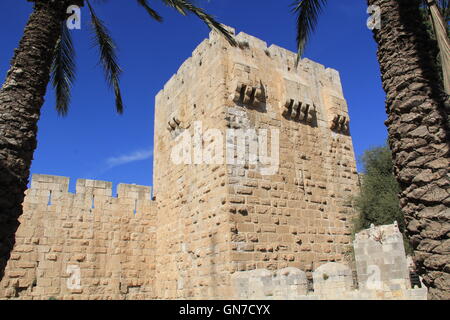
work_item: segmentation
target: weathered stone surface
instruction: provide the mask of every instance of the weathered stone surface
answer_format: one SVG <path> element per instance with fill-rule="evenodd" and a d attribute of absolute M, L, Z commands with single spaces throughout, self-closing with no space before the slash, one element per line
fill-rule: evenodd
<path fill-rule="evenodd" d="M 396 224 L 377 227 L 372 227 L 359 233 L 355 237 L 354 245 L 355 251 L 355 259 L 358 275 L 359 289 L 364 290 L 387 291 L 407 290 L 411 289 L 408 266 L 406 258 L 402 235 L 398 229 L 397 222 Z"/>
<path fill-rule="evenodd" d="M 112 197 L 112 184 L 104 181 L 78 180 L 75 194 L 68 193 L 69 178 L 35 175 L 27 192 L 15 249 L 0 287 L 0 297 L 38 299 L 53 297 L 64 299 L 222 299 L 233 297 L 294 299 L 343 298 L 377 298 L 370 292 L 353 292 L 350 269 L 345 266 L 351 239 L 353 210 L 347 200 L 360 189 L 349 128 L 349 118 L 338 72 L 304 58 L 296 67 L 296 54 L 243 33 L 235 36 L 242 46 L 234 48 L 215 33 L 211 33 L 194 51 L 156 97 L 154 156 L 154 200 L 150 200 L 151 187 L 119 184 L 116 197 Z M 374 240 L 357 242 L 366 255 L 388 260 L 379 264 L 384 283 L 395 286 L 407 281 L 399 244 L 389 238 L 387 247 Z M 389 287 L 385 298 L 423 298 L 423 291 L 399 290 Z M 441 234 L 447 230 L 441 227 L 424 227 L 421 219 L 409 223 L 420 239 L 423 232 Z M 307 294 L 306 272 L 313 272 L 317 294 Z M 423 255 L 422 260 L 440 266 L 447 261 Z M 438 199 L 441 195 L 418 189 L 407 192 L 429 192 L 431 198 Z M 413 170 L 404 172 L 406 180 L 418 175 Z M 370 276 L 362 266 L 361 278 Z M 438 245 L 436 255 L 447 248 Z M 425 181 L 429 176 L 418 176 L 418 181 Z"/>
<path fill-rule="evenodd" d="M 232 298 L 239 299 L 261 299 L 265 300 L 280 299 L 316 300 L 320 299 L 351 300 L 369 299 L 374 300 L 393 300 L 397 299 L 408 300 L 427 300 L 427 287 L 411 288 L 409 276 L 409 270 L 406 260 L 402 237 L 396 225 L 386 225 L 364 230 L 356 235 L 354 243 L 355 260 L 357 267 L 357 279 L 360 287 L 355 286 L 351 269 L 345 264 L 333 262 L 323 264 L 314 270 L 312 281 L 313 290 L 310 290 L 305 272 L 292 267 L 274 271 L 263 269 L 235 272 L 232 276 Z M 436 271 L 431 274 L 432 280 L 437 285 L 435 291 L 439 294 L 439 290 L 448 286 L 449 280 L 445 273 Z"/>
<path fill-rule="evenodd" d="M 156 98 L 154 177 L 158 227 L 157 238 L 156 290 L 162 298 L 227 298 L 230 281 L 230 272 L 257 269 L 279 270 L 287 267 L 304 268 L 330 261 L 343 261 L 350 241 L 352 209 L 345 205 L 345 200 L 359 190 L 352 143 L 348 128 L 349 118 L 338 72 L 304 58 L 296 69 L 294 53 L 274 45 L 268 47 L 265 42 L 244 33 L 237 34 L 236 39 L 248 45 L 235 48 L 231 47 L 213 32 L 208 39 L 203 41 L 158 94 Z M 260 163 L 250 163 L 251 151 L 244 160 L 238 156 L 239 139 L 227 137 L 228 129 L 245 130 L 259 134 L 263 128 L 268 130 L 268 157 L 272 154 L 271 145 L 275 143 L 271 129 L 279 131 L 279 161 L 273 173 L 263 174 L 269 166 Z M 196 140 L 197 121 L 201 121 L 201 133 L 215 129 L 223 138 L 217 137 L 216 141 L 224 140 L 219 147 L 225 157 L 235 150 L 232 162 L 205 163 L 195 151 L 193 145 L 202 143 L 202 139 Z M 167 126 L 175 114 L 184 125 L 192 145 L 187 157 L 190 163 L 174 164 L 171 158 L 172 151 L 185 138 L 173 136 Z M 185 243 L 203 253 L 200 258 L 180 249 Z M 183 288 L 175 291 L 177 279 L 183 279 Z M 219 290 L 206 290 L 203 286 L 211 286 L 214 280 Z M 255 136 L 248 135 L 246 144 L 249 150 Z M 291 231 L 292 226 L 297 228 L 295 238 Z M 210 143 L 203 136 L 203 145 Z"/>
<path fill-rule="evenodd" d="M 153 288 L 155 256 L 155 203 L 150 200 L 150 187 L 123 184 L 118 187 L 118 198 L 111 197 L 112 189 L 110 182 L 87 180 L 78 180 L 76 186 L 77 194 L 68 193 L 69 178 L 41 175 L 32 175 L 31 188 L 27 190 L 24 205 L 24 214 L 20 217 L 21 225 L 16 234 L 16 245 L 5 272 L 5 276 L 0 283 L 0 298 L 41 299 L 48 299 L 52 297 L 59 299 L 73 298 L 88 299 L 129 299 L 131 289 L 143 299 L 156 298 Z M 119 290 L 120 280 L 125 282 Z M 17 283 L 10 282 L 16 278 Z"/>
<path fill-rule="evenodd" d="M 351 291 L 353 286 L 352 273 L 349 267 L 340 263 L 330 262 L 320 266 L 315 270 L 313 274 L 314 288 L 314 293 L 322 295 L 330 299 L 339 299 L 343 292 Z"/>

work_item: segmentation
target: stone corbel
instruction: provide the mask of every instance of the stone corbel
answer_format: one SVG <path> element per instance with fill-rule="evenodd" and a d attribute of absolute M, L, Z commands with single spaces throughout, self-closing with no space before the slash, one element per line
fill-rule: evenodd
<path fill-rule="evenodd" d="M 309 105 L 305 103 L 299 103 L 301 104 L 300 108 L 300 112 L 299 119 L 300 121 L 304 121 L 308 116 Z"/>
<path fill-rule="evenodd" d="M 263 91 L 261 87 L 255 87 L 244 84 L 239 84 L 236 89 L 234 99 L 233 101 L 236 103 L 241 103 L 248 106 L 254 107 L 258 107 L 264 100 L 264 95 Z"/>
<path fill-rule="evenodd" d="M 290 117 L 292 113 L 292 111 L 294 107 L 295 101 L 292 99 L 287 99 L 284 105 L 283 116 L 288 117 Z"/>
<path fill-rule="evenodd" d="M 180 128 L 181 123 L 179 119 L 175 116 L 168 121 L 168 125 L 167 129 L 170 131 L 174 131 L 179 128 Z"/>
<path fill-rule="evenodd" d="M 314 104 L 310 102 L 297 101 L 293 99 L 288 99 L 284 105 L 283 116 L 288 117 L 293 120 L 305 121 L 306 123 L 311 124 L 314 118 L 316 111 Z"/>
<path fill-rule="evenodd" d="M 306 114 L 306 122 L 308 123 L 312 123 L 313 120 L 316 112 L 316 109 L 314 105 L 312 104 L 310 104 L 308 108 L 308 110 Z"/>
<path fill-rule="evenodd" d="M 292 105 L 291 118 L 294 119 L 295 119 L 300 111 L 301 114 L 301 104 L 300 102 L 296 102 L 294 101 Z"/>
<path fill-rule="evenodd" d="M 349 121 L 348 117 L 340 115 L 334 115 L 334 116 L 330 123 L 330 129 L 340 132 L 345 133 L 347 133 L 349 129 Z"/>

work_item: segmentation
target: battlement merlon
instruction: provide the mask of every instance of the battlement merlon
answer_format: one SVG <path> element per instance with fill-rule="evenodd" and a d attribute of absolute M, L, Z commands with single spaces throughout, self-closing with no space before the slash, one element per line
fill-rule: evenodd
<path fill-rule="evenodd" d="M 307 58 L 300 59 L 296 68 L 297 53 L 274 44 L 268 46 L 266 42 L 251 35 L 241 32 L 234 38 L 240 43 L 243 43 L 250 48 L 267 52 L 271 59 L 277 59 L 279 66 L 288 67 L 294 70 L 309 69 L 313 69 L 317 77 L 318 76 L 322 76 L 328 82 L 328 86 L 334 89 L 336 95 L 343 97 L 343 92 L 339 72 L 336 70 L 331 68 L 327 68 L 323 65 Z M 210 37 L 214 37 L 214 31 L 212 31 Z"/>
<path fill-rule="evenodd" d="M 70 178 L 61 176 L 34 174 L 32 176 L 30 189 L 35 190 L 53 191 L 51 193 L 69 193 L 69 186 Z M 100 196 L 112 197 L 112 182 L 86 179 L 78 179 L 76 182 L 76 194 L 90 194 Z M 123 198 L 141 200 L 151 200 L 151 187 L 132 184 L 119 184 L 117 187 L 117 198 Z"/>
<path fill-rule="evenodd" d="M 194 50 L 191 56 L 183 63 L 175 74 L 165 83 L 164 88 L 159 91 L 155 99 L 157 101 L 164 96 L 164 92 L 170 91 L 171 88 L 181 87 L 179 82 L 183 82 L 183 76 L 191 69 L 205 56 L 205 52 L 211 47 L 216 46 L 231 48 L 231 46 L 224 38 L 215 31 L 211 31 L 208 39 L 203 40 Z M 297 53 L 273 44 L 268 46 L 266 42 L 251 35 L 241 32 L 236 35 L 234 28 L 225 26 L 242 46 L 250 48 L 254 50 L 259 50 L 267 52 L 271 59 L 278 59 L 278 65 L 283 66 L 288 66 L 294 70 L 295 64 L 297 57 Z M 343 91 L 340 76 L 338 71 L 331 68 L 327 68 L 323 65 L 307 58 L 301 58 L 298 64 L 297 70 L 306 69 L 313 69 L 316 75 L 323 79 L 327 82 L 327 87 L 332 89 L 332 94 L 343 99 Z M 246 50 L 239 46 L 235 50 Z"/>
<path fill-rule="evenodd" d="M 49 190 L 63 192 L 68 192 L 70 178 L 61 176 L 46 175 L 40 174 L 33 174 L 31 180 L 31 189 L 44 190 Z"/>
<path fill-rule="evenodd" d="M 132 185 L 128 184 L 120 184 L 117 186 L 117 190 L 118 198 L 129 198 L 139 200 L 149 200 L 151 197 L 151 187 L 149 186 Z"/>

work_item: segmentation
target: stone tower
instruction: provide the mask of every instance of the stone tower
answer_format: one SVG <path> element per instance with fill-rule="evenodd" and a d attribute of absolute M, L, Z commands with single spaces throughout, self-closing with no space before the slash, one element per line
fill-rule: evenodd
<path fill-rule="evenodd" d="M 312 271 L 323 263 L 343 261 L 350 242 L 352 210 L 349 201 L 358 189 L 358 179 L 349 127 L 349 118 L 338 72 L 306 59 L 295 65 L 296 54 L 274 45 L 268 47 L 265 42 L 244 33 L 235 36 L 240 46 L 232 47 L 217 34 L 211 33 L 209 39 L 204 40 L 157 95 L 155 111 L 154 193 L 157 205 L 155 292 L 159 298 L 225 298 L 233 296 L 230 277 L 233 272 L 257 269 L 275 270 L 287 267 L 295 267 L 305 271 Z"/>

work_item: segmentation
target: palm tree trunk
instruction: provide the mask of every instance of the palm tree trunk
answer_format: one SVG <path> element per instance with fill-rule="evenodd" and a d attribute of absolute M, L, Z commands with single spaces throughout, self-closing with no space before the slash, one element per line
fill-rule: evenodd
<path fill-rule="evenodd" d="M 34 11 L 31 15 L 18 48 L 15 53 L 5 81 L 0 91 L 0 280 L 2 279 L 5 267 L 15 242 L 15 233 L 19 224 L 18 219 L 22 212 L 22 203 L 27 185 L 30 167 L 36 145 L 37 123 L 40 116 L 40 110 L 43 104 L 49 77 L 53 53 L 60 31 L 61 22 L 64 17 L 60 1 L 55 4 L 47 0 L 36 0 Z"/>
<path fill-rule="evenodd" d="M 433 59 L 429 54 L 427 35 L 421 21 L 418 0 L 368 0 L 368 5 L 378 5 L 381 9 L 382 29 L 374 29 L 374 37 L 378 45 L 378 58 L 381 70 L 383 87 L 386 93 L 386 108 L 388 116 L 387 123 L 390 147 L 393 153 L 395 175 L 400 185 L 400 204 L 405 217 L 408 235 L 414 248 L 416 265 L 429 291 L 429 298 L 434 299 L 450 299 L 450 244 L 448 239 L 450 232 L 450 218 L 449 143 L 449 129 L 447 124 L 449 97 L 443 92 Z"/>

